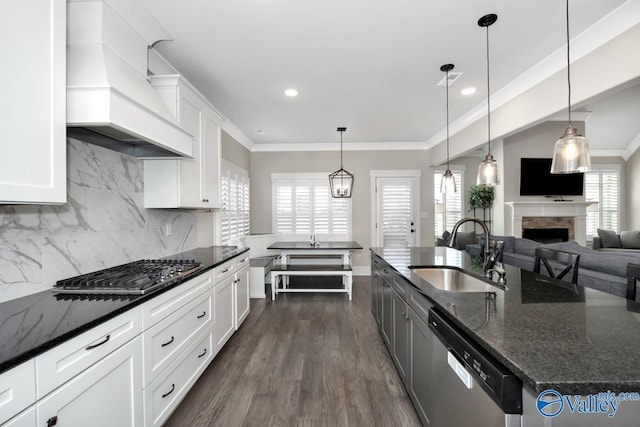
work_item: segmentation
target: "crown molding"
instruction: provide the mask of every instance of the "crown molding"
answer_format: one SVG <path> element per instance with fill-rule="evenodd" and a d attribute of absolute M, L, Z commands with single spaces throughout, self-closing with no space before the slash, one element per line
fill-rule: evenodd
<path fill-rule="evenodd" d="M 622 158 L 626 161 L 628 161 L 630 157 L 634 154 L 637 149 L 640 148 L 640 134 L 639 132 L 624 151 L 622 155 Z"/>
<path fill-rule="evenodd" d="M 266 143 L 254 144 L 251 149 L 252 152 L 296 152 L 319 151 L 338 151 L 339 148 L 336 142 L 325 142 L 321 143 Z M 352 142 L 350 143 L 343 143 L 343 151 L 387 151 L 410 150 L 426 150 L 425 142 Z"/>
<path fill-rule="evenodd" d="M 582 32 L 571 39 L 571 59 L 574 63 L 640 23 L 640 1 L 627 1 Z M 563 46 L 525 72 L 502 88 L 491 94 L 491 111 L 495 110 L 562 70 L 566 68 L 566 45 Z M 458 133 L 478 120 L 486 116 L 486 99 L 449 125 L 451 135 Z M 443 128 L 425 142 L 427 149 L 432 148 L 446 139 L 446 128 Z M 505 135 L 494 135 L 496 139 Z"/>

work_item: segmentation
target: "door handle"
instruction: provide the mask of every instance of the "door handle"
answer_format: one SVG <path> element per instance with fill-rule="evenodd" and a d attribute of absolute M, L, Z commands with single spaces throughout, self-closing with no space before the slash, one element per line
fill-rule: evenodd
<path fill-rule="evenodd" d="M 411 229 L 410 232 L 413 233 L 416 231 L 413 229 Z"/>

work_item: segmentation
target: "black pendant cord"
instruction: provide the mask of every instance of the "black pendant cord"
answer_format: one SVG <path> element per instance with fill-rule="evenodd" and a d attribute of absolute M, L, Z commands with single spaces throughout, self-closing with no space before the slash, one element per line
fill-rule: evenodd
<path fill-rule="evenodd" d="M 340 154 L 341 158 L 341 162 L 340 169 L 343 169 L 343 131 L 340 132 L 341 143 Z"/>
<path fill-rule="evenodd" d="M 491 121 L 490 117 L 491 113 L 490 94 L 491 94 L 490 87 L 490 76 L 489 53 L 489 27 L 487 24 L 486 29 L 486 43 L 487 47 L 486 54 L 487 81 L 487 88 L 488 94 L 487 92 L 488 124 L 488 155 L 491 155 Z"/>
<path fill-rule="evenodd" d="M 573 127 L 572 125 L 571 110 L 571 90 L 570 67 L 570 45 L 569 40 L 570 42 L 569 19 L 569 0 L 566 0 L 566 29 L 567 51 L 567 72 L 568 94 L 568 109 L 569 127 Z"/>
<path fill-rule="evenodd" d="M 449 72 L 447 69 L 446 74 L 446 80 L 445 78 L 446 86 L 446 142 L 446 146 L 447 166 L 447 170 L 450 170 L 449 157 L 449 101 L 449 81 L 448 74 L 449 76 Z"/>

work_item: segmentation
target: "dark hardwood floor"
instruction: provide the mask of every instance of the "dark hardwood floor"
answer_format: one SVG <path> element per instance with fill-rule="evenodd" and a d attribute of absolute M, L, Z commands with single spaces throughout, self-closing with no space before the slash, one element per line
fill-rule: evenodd
<path fill-rule="evenodd" d="M 420 426 L 419 420 L 385 348 L 370 310 L 371 292 L 370 277 L 354 277 L 353 301 L 349 302 L 344 294 L 316 293 L 280 294 L 275 302 L 268 299 L 251 300 L 251 313 L 240 328 L 216 357 L 165 425 L 174 426 Z"/>

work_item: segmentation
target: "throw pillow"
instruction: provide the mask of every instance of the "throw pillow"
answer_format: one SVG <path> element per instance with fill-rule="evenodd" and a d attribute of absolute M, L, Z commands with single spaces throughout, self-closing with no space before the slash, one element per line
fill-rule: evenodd
<path fill-rule="evenodd" d="M 474 244 L 478 243 L 478 238 L 474 232 L 458 232 L 456 236 L 456 248 L 459 249 L 464 250 L 467 245 Z"/>
<path fill-rule="evenodd" d="M 640 249 L 640 231 L 622 231 L 620 235 L 620 239 L 622 248 L 627 249 Z"/>
<path fill-rule="evenodd" d="M 621 237 L 617 235 L 615 231 L 611 230 L 604 230 L 598 228 L 597 231 L 599 238 L 600 236 L 601 244 L 602 248 L 619 248 L 623 247 L 621 243 Z"/>

